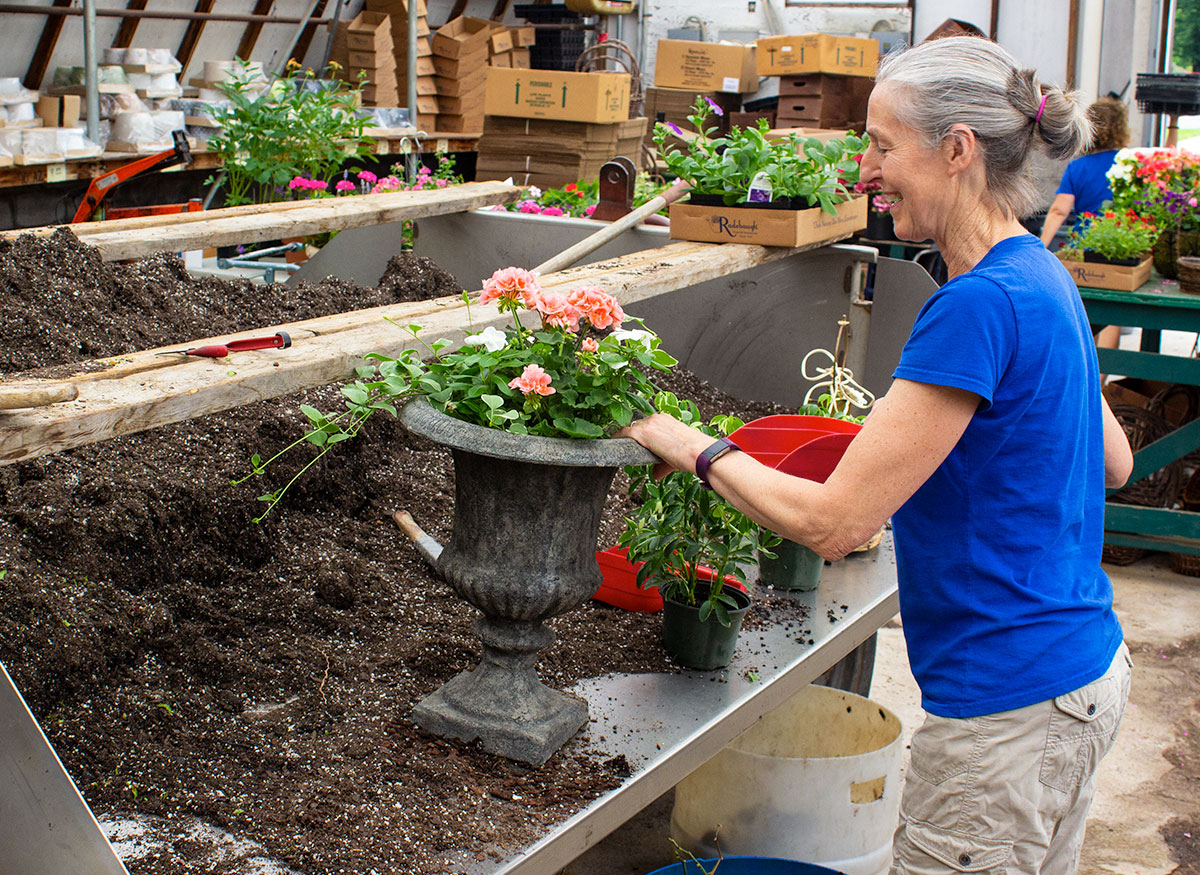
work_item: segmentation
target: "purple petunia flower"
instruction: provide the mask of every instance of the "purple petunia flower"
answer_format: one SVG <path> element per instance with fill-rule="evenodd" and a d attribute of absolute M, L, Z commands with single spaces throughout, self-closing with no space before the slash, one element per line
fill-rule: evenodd
<path fill-rule="evenodd" d="M 709 97 L 705 96 L 705 100 L 713 113 L 718 116 L 723 116 L 724 114 L 722 108 Z"/>
<path fill-rule="evenodd" d="M 677 125 L 672 122 L 665 122 L 664 124 L 678 136 L 683 138 L 683 132 Z"/>

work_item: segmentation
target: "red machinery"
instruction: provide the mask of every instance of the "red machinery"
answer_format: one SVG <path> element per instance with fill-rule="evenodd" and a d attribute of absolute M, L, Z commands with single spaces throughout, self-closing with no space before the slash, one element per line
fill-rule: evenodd
<path fill-rule="evenodd" d="M 140 207 L 122 207 L 103 208 L 100 203 L 116 185 L 152 168 L 160 169 L 178 164 L 190 164 L 192 159 L 184 131 L 178 130 L 173 132 L 174 147 L 170 150 L 140 158 L 92 180 L 71 222 L 80 223 L 98 217 L 112 219 L 140 216 L 173 214 L 202 210 L 200 199 L 192 199 L 185 203 Z"/>

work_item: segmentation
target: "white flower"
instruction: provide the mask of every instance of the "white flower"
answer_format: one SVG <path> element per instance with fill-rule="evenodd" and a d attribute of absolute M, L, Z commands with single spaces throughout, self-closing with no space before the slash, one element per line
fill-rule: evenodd
<path fill-rule="evenodd" d="M 528 189 L 528 197 L 533 200 L 536 200 L 542 196 L 542 190 L 536 186 L 530 186 Z"/>
<path fill-rule="evenodd" d="M 464 345 L 484 347 L 489 352 L 496 352 L 504 348 L 507 343 L 507 337 L 505 333 L 496 329 L 495 327 L 489 326 L 483 331 L 473 335 L 469 335 L 464 341 Z"/>
<path fill-rule="evenodd" d="M 656 335 L 649 331 L 638 329 L 617 329 L 611 333 L 611 337 L 620 342 L 629 341 L 640 344 L 648 351 L 652 349 L 653 342 L 656 338 Z"/>

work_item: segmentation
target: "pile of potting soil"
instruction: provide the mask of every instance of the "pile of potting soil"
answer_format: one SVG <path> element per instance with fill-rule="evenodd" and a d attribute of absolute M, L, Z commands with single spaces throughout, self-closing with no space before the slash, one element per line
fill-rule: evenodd
<path fill-rule="evenodd" d="M 0 660 L 5 664 L 89 803 L 99 816 L 159 815 L 168 827 L 194 815 L 260 845 L 267 854 L 302 872 L 440 872 L 451 854 L 510 855 L 620 781 L 627 767 L 600 739 L 586 739 L 535 770 L 423 732 L 407 718 L 414 702 L 478 660 L 479 646 L 469 627 L 475 612 L 431 574 L 390 518 L 404 508 L 444 543 L 452 516 L 453 476 L 448 453 L 381 415 L 304 477 L 263 525 L 254 524 L 262 482 L 231 487 L 255 452 L 267 457 L 302 433 L 301 401 L 329 411 L 340 406 L 338 386 L 317 389 L 0 468 Z M 110 265 L 64 230 L 51 237 L 0 243 L 0 370 L 7 375 L 353 309 L 459 293 L 460 284 L 428 259 L 397 254 L 375 288 L 340 282 L 259 285 L 190 276 L 175 256 L 161 255 L 128 265 Z M 558 688 L 609 672 L 672 671 L 658 643 L 658 617 L 589 604 L 553 622 L 559 641 L 542 655 L 541 677 Z M 132 873 L 243 872 L 244 856 L 214 862 L 207 849 L 177 833 L 162 850 L 126 861 Z M 723 410 L 751 418 L 781 409 L 728 398 L 684 371 L 663 380 L 664 387 L 697 401 L 707 416 Z M 627 504 L 621 475 L 606 510 L 601 547 L 615 542 Z M 273 474 L 273 489 L 305 462 L 297 455 Z"/>

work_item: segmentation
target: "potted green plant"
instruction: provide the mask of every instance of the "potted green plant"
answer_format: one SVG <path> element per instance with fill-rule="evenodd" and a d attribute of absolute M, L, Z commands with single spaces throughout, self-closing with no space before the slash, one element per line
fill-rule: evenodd
<path fill-rule="evenodd" d="M 858 180 L 859 166 L 855 158 L 864 152 L 868 139 L 852 134 L 825 142 L 791 133 L 787 138 L 768 138 L 766 120 L 751 128 L 732 127 L 727 135 L 714 137 L 708 118 L 723 111 L 710 99 L 700 96 L 688 118 L 696 132 L 686 134 L 674 123 L 656 123 L 654 139 L 669 172 L 691 184 L 689 202 L 671 205 L 671 237 L 716 242 L 731 241 L 794 246 L 831 239 L 866 227 L 865 199 L 854 197 L 851 189 Z"/>
<path fill-rule="evenodd" d="M 657 586 L 664 600 L 662 641 L 666 650 L 679 664 L 707 671 L 729 664 L 733 654 L 740 625 L 750 605 L 749 595 L 724 583 L 727 576 L 745 585 L 747 568 L 753 565 L 756 550 L 768 554 L 778 538 L 749 519 L 690 473 L 676 471 L 656 480 L 647 468 L 629 469 L 631 480 L 630 492 L 642 500 L 617 542 L 628 551 L 628 560 L 643 563 L 636 574 L 639 587 Z M 695 404 L 664 392 L 656 400 L 656 407 L 715 436 L 729 433 L 743 424 L 734 417 L 716 417 L 709 426 L 701 425 Z"/>
<path fill-rule="evenodd" d="M 1130 210 L 1119 213 L 1110 209 L 1102 214 L 1084 213 L 1081 227 L 1071 232 L 1066 245 L 1056 253 L 1068 268 L 1078 285 L 1128 290 L 1136 289 L 1150 277 L 1151 249 L 1159 235 L 1159 230 L 1152 221 Z"/>

